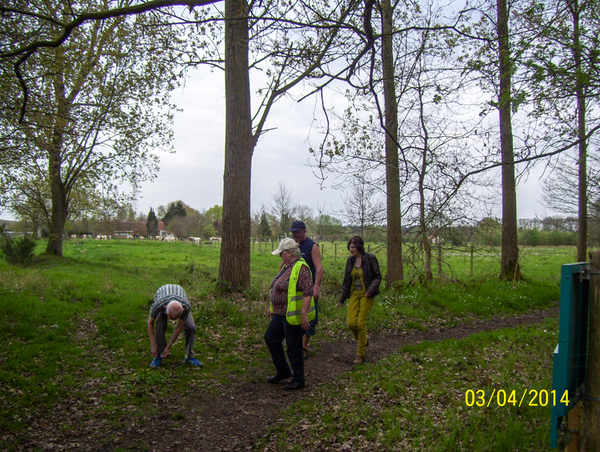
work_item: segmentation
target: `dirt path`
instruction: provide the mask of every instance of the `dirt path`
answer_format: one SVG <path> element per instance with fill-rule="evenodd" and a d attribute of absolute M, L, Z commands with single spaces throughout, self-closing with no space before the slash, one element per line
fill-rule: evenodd
<path fill-rule="evenodd" d="M 355 351 L 355 343 L 348 340 L 323 344 L 318 351 L 306 361 L 307 389 L 290 393 L 283 390 L 281 385 L 267 385 L 264 378 L 272 369 L 266 369 L 250 381 L 223 387 L 221 394 L 216 395 L 201 393 L 192 394 L 184 402 L 186 408 L 179 410 L 187 413 L 184 419 L 174 421 L 168 408 L 170 401 L 165 400 L 165 414 L 158 417 L 148 418 L 141 424 L 126 425 L 118 438 L 101 446 L 86 443 L 85 438 L 70 442 L 79 444 L 77 450 L 97 452 L 120 450 L 181 451 L 236 451 L 251 450 L 256 439 L 266 434 L 266 430 L 291 403 L 299 399 L 317 396 L 321 386 L 330 382 L 352 368 Z M 558 309 L 554 308 L 511 318 L 499 318 L 487 321 L 477 321 L 450 328 L 440 327 L 423 331 L 398 334 L 371 334 L 367 361 L 374 362 L 406 345 L 416 344 L 425 341 L 437 341 L 454 338 L 459 339 L 474 333 L 521 325 L 538 323 L 549 317 L 558 317 Z M 70 450 L 68 446 L 55 450 Z"/>
<path fill-rule="evenodd" d="M 274 371 L 270 362 L 251 378 L 218 387 L 220 392 L 195 391 L 182 398 L 174 394 L 164 394 L 164 398 L 155 397 L 155 406 L 146 413 L 140 413 L 133 407 L 119 406 L 120 418 L 111 417 L 111 408 L 102 402 L 111 388 L 101 389 L 96 381 L 87 382 L 86 401 L 75 398 L 60 401 L 52 412 L 42 415 L 28 417 L 26 430 L 14 436 L 0 430 L 0 450 L 3 444 L 14 451 L 67 451 L 88 452 L 129 451 L 173 451 L 218 452 L 251 450 L 257 440 L 267 434 L 269 428 L 294 401 L 319 397 L 323 387 L 353 368 L 352 362 L 355 355 L 355 341 L 340 340 L 319 345 L 319 350 L 310 356 L 305 365 L 307 386 L 304 390 L 289 392 L 283 390 L 281 385 L 268 385 L 265 380 Z M 383 332 L 371 334 L 366 362 L 375 362 L 405 346 L 422 342 L 464 338 L 473 333 L 542 322 L 545 318 L 558 316 L 558 307 L 514 317 L 471 322 L 452 327 L 429 325 L 428 331 L 414 331 L 401 333 Z M 117 387 L 113 393 L 117 398 L 119 394 Z"/>

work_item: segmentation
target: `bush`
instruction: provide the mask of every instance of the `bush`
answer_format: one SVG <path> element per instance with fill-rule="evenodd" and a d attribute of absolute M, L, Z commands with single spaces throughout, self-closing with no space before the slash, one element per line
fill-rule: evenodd
<path fill-rule="evenodd" d="M 14 240 L 12 237 L 4 236 L 0 243 L 0 250 L 4 259 L 11 264 L 24 264 L 33 260 L 36 243 L 34 239 L 25 236 Z"/>

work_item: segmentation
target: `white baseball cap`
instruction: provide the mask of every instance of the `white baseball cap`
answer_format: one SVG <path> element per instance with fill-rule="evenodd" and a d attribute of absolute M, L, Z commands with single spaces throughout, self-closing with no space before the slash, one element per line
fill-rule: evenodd
<path fill-rule="evenodd" d="M 280 243 L 277 249 L 272 252 L 273 255 L 280 255 L 281 252 L 290 250 L 295 249 L 297 249 L 299 246 L 296 241 L 292 238 L 286 237 Z"/>

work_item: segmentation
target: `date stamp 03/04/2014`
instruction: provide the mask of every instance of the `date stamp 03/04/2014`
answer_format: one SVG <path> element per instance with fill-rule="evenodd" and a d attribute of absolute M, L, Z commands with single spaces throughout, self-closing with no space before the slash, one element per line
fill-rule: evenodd
<path fill-rule="evenodd" d="M 465 393 L 465 404 L 470 407 L 476 406 L 479 407 L 488 407 L 496 405 L 502 407 L 507 405 L 512 406 L 519 407 L 523 406 L 536 407 L 556 406 L 558 404 L 564 404 L 566 407 L 569 403 L 568 389 L 561 394 L 557 394 L 555 390 L 547 390 L 525 389 L 521 391 L 513 390 L 507 391 L 502 389 L 498 390 L 494 389 L 490 392 L 482 389 L 476 390 L 469 389 Z"/>

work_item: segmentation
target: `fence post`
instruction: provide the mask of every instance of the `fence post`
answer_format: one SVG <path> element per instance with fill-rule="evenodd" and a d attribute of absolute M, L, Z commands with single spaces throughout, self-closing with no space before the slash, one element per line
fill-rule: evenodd
<path fill-rule="evenodd" d="M 474 275 L 474 245 L 471 245 L 470 250 L 470 276 L 473 277 Z"/>
<path fill-rule="evenodd" d="M 587 365 L 585 383 L 585 397 L 583 403 L 582 452 L 596 452 L 600 450 L 600 274 L 594 274 L 600 270 L 600 251 L 593 251 L 589 253 L 590 275 L 589 298 L 589 316 Z"/>
<path fill-rule="evenodd" d="M 337 260 L 337 243 L 335 243 L 334 246 L 334 260 Z"/>
<path fill-rule="evenodd" d="M 580 401 L 575 404 L 575 406 L 567 413 L 567 427 L 570 434 L 569 436 L 570 440 L 565 449 L 565 452 L 578 452 L 581 440 L 581 418 L 582 402 Z"/>
<path fill-rule="evenodd" d="M 438 279 L 442 279 L 441 278 L 443 274 L 442 263 L 443 260 L 442 257 L 442 244 L 438 242 L 437 249 L 438 247 L 437 263 L 438 275 Z"/>

